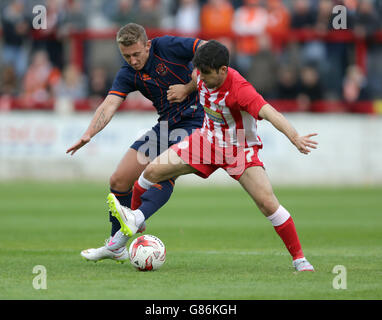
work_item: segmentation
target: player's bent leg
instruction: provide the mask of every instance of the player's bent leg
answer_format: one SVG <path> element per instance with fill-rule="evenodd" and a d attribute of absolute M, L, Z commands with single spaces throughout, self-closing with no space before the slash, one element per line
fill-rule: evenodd
<path fill-rule="evenodd" d="M 111 191 L 122 205 L 129 207 L 131 205 L 132 189 L 134 182 L 144 170 L 148 163 L 147 158 L 142 154 L 131 148 L 130 148 L 121 160 L 110 179 L 110 189 Z M 81 256 L 88 260 L 95 261 L 106 259 L 110 259 L 118 261 L 125 261 L 128 257 L 126 248 L 126 244 L 130 237 L 125 235 L 120 231 L 121 225 L 117 218 L 109 211 L 109 219 L 112 225 L 110 238 L 106 241 L 104 246 L 84 250 L 81 252 Z M 138 232 L 143 232 L 145 228 L 144 222 L 139 228 Z"/>
<path fill-rule="evenodd" d="M 139 212 L 143 214 L 145 220 L 146 220 L 163 206 L 170 199 L 174 187 L 175 181 L 172 177 L 186 174 L 196 172 L 196 170 L 183 161 L 174 150 L 169 149 L 156 158 L 148 166 L 135 183 L 133 193 L 132 208 L 137 209 L 135 212 Z"/>
<path fill-rule="evenodd" d="M 271 215 L 278 209 L 280 205 L 275 195 L 274 194 L 273 189 L 266 173 L 263 167 L 259 166 L 254 166 L 246 169 L 240 178 L 239 182 L 256 203 L 262 213 L 267 217 Z"/>
<path fill-rule="evenodd" d="M 149 181 L 154 184 L 159 182 L 168 180 L 174 177 L 178 177 L 179 176 L 197 172 L 197 170 L 192 167 L 185 162 L 174 150 L 168 149 L 151 162 L 144 171 L 143 177 Z"/>
<path fill-rule="evenodd" d="M 132 208 L 137 209 L 142 204 L 141 197 L 142 195 L 153 186 L 161 182 L 169 181 L 169 187 L 174 186 L 175 180 L 170 178 L 181 175 L 197 171 L 191 167 L 182 160 L 172 149 L 168 149 L 150 163 L 135 183 L 134 186 L 132 201 Z M 162 189 L 162 186 L 158 186 L 159 189 Z"/>
<path fill-rule="evenodd" d="M 133 210 L 120 204 L 120 203 L 113 193 L 109 193 L 107 200 L 109 209 L 113 216 L 117 218 L 121 226 L 121 230 L 124 235 L 130 237 L 136 233 L 145 220 L 167 201 L 172 192 L 173 183 L 169 179 L 174 176 L 194 172 L 194 169 L 183 162 L 173 150 L 169 149 L 164 152 L 153 161 L 146 169 L 149 173 L 148 178 L 156 177 L 154 183 L 143 177 L 144 172 L 138 180 L 139 181 L 143 180 L 150 184 L 147 188 L 142 189 L 143 192 L 162 180 L 166 180 L 162 186 L 158 186 L 159 193 L 153 195 L 148 199 L 152 202 L 148 207 L 149 214 L 138 209 L 137 210 Z M 136 196 L 136 194 L 140 189 L 138 188 L 134 188 L 133 200 Z M 164 188 L 167 193 L 164 197 L 162 192 Z M 151 201 L 157 197 L 160 201 Z"/>
<path fill-rule="evenodd" d="M 134 149 L 130 148 L 126 153 L 118 165 L 115 171 L 112 175 L 110 179 L 110 185 L 111 189 L 116 190 L 123 192 L 131 189 L 134 183 L 138 178 L 148 164 L 148 158 L 139 152 Z"/>
<path fill-rule="evenodd" d="M 142 203 L 141 196 L 155 184 L 158 190 L 152 188 L 147 196 L 148 196 L 152 203 L 152 208 L 148 209 L 153 213 L 166 203 L 171 196 L 175 182 L 174 175 L 174 171 L 176 176 L 188 173 L 194 172 L 194 170 L 183 161 L 172 149 L 168 149 L 150 163 L 134 185 L 131 208 L 136 209 L 140 207 Z"/>
<path fill-rule="evenodd" d="M 145 168 L 149 162 L 149 159 L 143 153 L 139 152 L 132 148 L 129 149 L 120 162 L 117 167 L 117 168 L 110 178 L 110 190 L 117 198 L 121 205 L 128 207 L 131 207 L 132 192 L 132 188 L 134 183 L 138 178 Z M 112 224 L 111 236 L 114 236 L 115 232 L 120 229 L 120 225 L 118 221 L 115 217 L 110 214 L 110 220 Z M 143 226 L 143 230 L 146 228 Z"/>
<path fill-rule="evenodd" d="M 275 195 L 274 195 L 272 187 L 263 167 L 248 167 L 238 181 L 253 199 L 262 212 L 272 224 L 275 230 L 282 240 L 293 259 L 293 265 L 296 271 L 314 271 L 313 266 L 308 262 L 304 256 L 296 230 L 294 222 L 288 211 L 284 207 L 280 205 Z"/>

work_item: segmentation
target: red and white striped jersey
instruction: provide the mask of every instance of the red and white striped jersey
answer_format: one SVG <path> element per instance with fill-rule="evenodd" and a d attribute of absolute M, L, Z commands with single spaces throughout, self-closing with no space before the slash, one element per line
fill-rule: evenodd
<path fill-rule="evenodd" d="M 257 120 L 261 120 L 259 113 L 260 109 L 267 103 L 263 98 L 248 81 L 243 78 L 236 70 L 229 67 L 227 77 L 223 84 L 217 90 L 209 90 L 200 78 L 200 74 L 198 71 L 197 82 L 201 105 L 204 107 L 205 115 L 201 133 L 206 136 L 211 143 L 218 143 L 220 147 L 235 146 L 242 146 L 246 148 L 256 145 L 263 145 L 257 134 Z"/>

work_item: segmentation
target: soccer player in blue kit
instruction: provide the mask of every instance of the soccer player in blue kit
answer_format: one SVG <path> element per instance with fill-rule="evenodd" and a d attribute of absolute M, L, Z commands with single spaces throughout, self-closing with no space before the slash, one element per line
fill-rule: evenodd
<path fill-rule="evenodd" d="M 158 123 L 148 132 L 132 144 L 120 162 L 110 179 L 110 190 L 124 206 L 131 207 L 132 188 L 135 182 L 148 164 L 161 153 L 184 138 L 179 133 L 191 134 L 193 130 L 202 127 L 204 112 L 198 101 L 198 95 L 192 82 L 191 74 L 193 70 L 192 61 L 195 51 L 204 41 L 199 39 L 168 36 L 160 37 L 148 40 L 144 27 L 137 24 L 129 23 L 118 31 L 116 39 L 121 54 L 126 61 L 115 77 L 112 87 L 107 96 L 97 109 L 86 131 L 77 143 L 69 148 L 66 152 L 72 155 L 79 149 L 91 141 L 92 137 L 102 130 L 110 121 L 123 101 L 130 92 L 139 91 L 147 98 L 152 101 L 159 115 Z M 108 212 L 112 226 L 111 235 L 102 247 L 84 250 L 80 253 L 85 259 L 95 261 L 106 259 L 111 259 L 121 262 L 129 258 L 126 246 L 128 239 L 120 230 L 120 222 Z M 174 185 L 173 179 L 159 183 L 158 188 L 153 188 L 153 195 L 146 195 L 153 201 L 151 205 L 159 209 L 171 196 Z M 145 230 L 144 217 L 139 228 L 140 232 Z"/>

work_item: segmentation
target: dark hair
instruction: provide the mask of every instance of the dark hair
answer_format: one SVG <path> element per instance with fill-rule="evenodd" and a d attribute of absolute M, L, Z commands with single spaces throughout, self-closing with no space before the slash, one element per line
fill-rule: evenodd
<path fill-rule="evenodd" d="M 210 73 L 212 69 L 218 71 L 223 66 L 229 66 L 229 51 L 224 45 L 219 42 L 215 40 L 211 40 L 206 43 L 198 48 L 194 56 L 193 61 L 194 66 L 203 73 Z"/>

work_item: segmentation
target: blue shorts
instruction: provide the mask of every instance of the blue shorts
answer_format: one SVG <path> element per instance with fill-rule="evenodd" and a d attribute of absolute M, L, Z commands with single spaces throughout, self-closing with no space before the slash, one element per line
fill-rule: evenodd
<path fill-rule="evenodd" d="M 148 131 L 133 143 L 130 147 L 131 148 L 140 152 L 144 153 L 151 161 L 159 155 L 165 151 L 171 146 L 183 140 L 187 136 L 191 135 L 196 129 L 201 128 L 203 122 L 202 118 L 197 119 L 183 120 L 175 124 L 169 126 L 167 121 L 158 122 L 152 129 Z"/>

